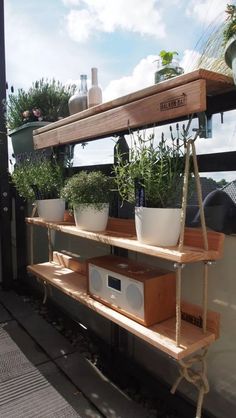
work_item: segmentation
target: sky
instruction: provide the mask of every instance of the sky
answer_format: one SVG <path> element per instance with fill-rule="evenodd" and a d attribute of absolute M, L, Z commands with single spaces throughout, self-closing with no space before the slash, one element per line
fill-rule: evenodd
<path fill-rule="evenodd" d="M 89 88 L 91 67 L 97 67 L 99 83 L 103 91 L 104 102 L 154 84 L 155 61 L 158 57 L 158 53 L 163 49 L 170 51 L 178 51 L 180 63 L 186 72 L 191 71 L 193 65 L 196 61 L 197 51 L 210 32 L 225 19 L 224 9 L 229 0 L 113 0 L 40 0 L 5 0 L 6 75 L 8 83 L 16 88 L 29 88 L 32 83 L 41 78 L 57 79 L 64 83 L 78 83 L 80 74 L 87 73 Z M 214 123 L 212 139 L 202 139 L 197 141 L 197 149 L 199 153 L 236 150 L 236 134 L 235 111 L 225 114 L 225 123 L 221 125 L 216 115 Z M 77 147 L 77 159 L 79 163 L 94 163 L 110 161 L 114 145 L 113 139 L 93 142 L 84 148 Z M 218 173 L 216 178 L 236 179 L 236 173 Z"/>

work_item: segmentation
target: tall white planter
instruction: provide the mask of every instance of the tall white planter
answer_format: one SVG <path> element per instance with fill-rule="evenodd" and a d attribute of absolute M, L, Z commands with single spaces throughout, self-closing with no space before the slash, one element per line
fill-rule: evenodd
<path fill-rule="evenodd" d="M 97 232 L 105 230 L 107 225 L 109 210 L 109 204 L 104 204 L 102 210 L 97 210 L 92 204 L 90 205 L 85 205 L 81 204 L 74 208 L 74 214 L 76 226 L 80 229 L 85 230 Z"/>
<path fill-rule="evenodd" d="M 65 207 L 65 200 L 63 199 L 46 199 L 44 200 L 38 200 L 36 201 L 37 209 L 39 217 L 43 218 L 46 221 L 58 222 L 63 221 L 64 217 Z"/>
<path fill-rule="evenodd" d="M 162 246 L 173 246 L 177 245 L 180 233 L 181 219 L 181 209 L 171 208 L 158 208 L 136 207 L 135 210 L 135 222 L 137 238 L 140 242 L 151 245 Z"/>

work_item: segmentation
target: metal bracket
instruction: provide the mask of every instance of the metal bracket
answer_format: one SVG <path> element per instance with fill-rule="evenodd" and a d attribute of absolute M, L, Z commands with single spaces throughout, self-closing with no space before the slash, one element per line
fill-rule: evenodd
<path fill-rule="evenodd" d="M 212 138 L 212 115 L 208 115 L 204 112 L 199 112 L 197 114 L 199 125 L 199 137 L 202 138 Z"/>
<path fill-rule="evenodd" d="M 176 262 L 176 263 L 173 264 L 174 269 L 179 269 L 179 268 L 183 269 L 185 266 L 185 264 Z"/>

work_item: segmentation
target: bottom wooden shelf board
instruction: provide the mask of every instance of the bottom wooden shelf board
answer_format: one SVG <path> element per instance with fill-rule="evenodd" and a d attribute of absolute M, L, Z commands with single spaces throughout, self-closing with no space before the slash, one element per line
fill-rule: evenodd
<path fill-rule="evenodd" d="M 202 329 L 187 322 L 182 320 L 180 346 L 177 347 L 175 341 L 175 332 L 176 322 L 175 318 L 171 318 L 162 322 L 149 327 L 143 326 L 114 310 L 93 299 L 87 292 L 87 281 L 85 276 L 63 267 L 53 262 L 46 262 L 46 263 L 31 265 L 27 267 L 28 271 L 37 277 L 45 281 L 49 284 L 57 288 L 64 293 L 87 306 L 106 318 L 110 320 L 174 358 L 179 360 L 210 344 L 215 341 L 215 335 L 210 332 L 203 333 Z"/>

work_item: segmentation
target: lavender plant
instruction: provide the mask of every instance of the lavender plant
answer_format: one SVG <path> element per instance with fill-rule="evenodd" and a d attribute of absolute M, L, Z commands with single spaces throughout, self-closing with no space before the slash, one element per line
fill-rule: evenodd
<path fill-rule="evenodd" d="M 31 201 L 42 199 L 58 198 L 64 182 L 63 175 L 63 169 L 61 165 L 57 163 L 55 156 L 49 157 L 41 153 L 35 153 L 33 154 L 22 155 L 18 159 L 11 176 L 13 184 L 14 184 L 19 194 L 25 199 Z"/>
<path fill-rule="evenodd" d="M 123 202 L 126 201 L 148 207 L 157 207 L 161 208 L 170 207 L 175 207 L 180 200 L 180 192 L 182 184 L 184 169 L 184 142 L 174 138 L 170 140 L 165 139 L 163 134 L 160 142 L 155 145 L 154 134 L 149 135 L 146 140 L 139 132 L 136 137 L 133 133 L 129 161 L 125 161 L 122 154 L 117 147 L 116 158 L 117 163 L 114 167 L 115 181 L 120 196 Z M 139 193 L 139 199 L 137 199 L 137 193 Z M 142 195 L 140 200 L 140 190 Z"/>

